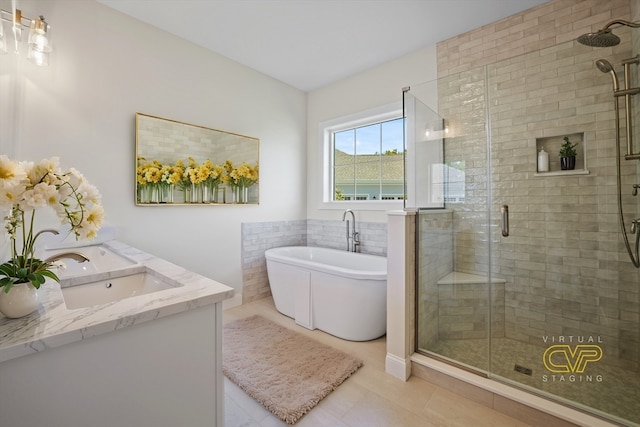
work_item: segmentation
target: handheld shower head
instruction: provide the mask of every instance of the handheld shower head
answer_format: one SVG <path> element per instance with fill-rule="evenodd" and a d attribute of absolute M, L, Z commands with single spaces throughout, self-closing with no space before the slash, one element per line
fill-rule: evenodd
<path fill-rule="evenodd" d="M 633 28 L 640 28 L 640 22 L 633 22 L 622 20 L 615 20 L 606 24 L 604 28 L 594 33 L 589 33 L 578 36 L 577 41 L 583 45 L 595 47 L 609 47 L 618 45 L 620 42 L 620 38 L 611 32 L 610 27 L 614 25 L 623 26 L 627 26 Z"/>
<path fill-rule="evenodd" d="M 596 65 L 599 70 L 604 73 L 608 73 L 612 71 L 614 69 L 613 68 L 612 64 L 608 61 L 604 59 L 600 59 L 596 61 Z"/>
<path fill-rule="evenodd" d="M 611 63 L 608 61 L 604 59 L 600 59 L 595 62 L 596 66 L 601 72 L 606 73 L 610 73 L 612 77 L 613 83 L 613 88 L 614 92 L 618 90 L 619 86 L 618 85 L 618 81 L 617 76 Z"/>

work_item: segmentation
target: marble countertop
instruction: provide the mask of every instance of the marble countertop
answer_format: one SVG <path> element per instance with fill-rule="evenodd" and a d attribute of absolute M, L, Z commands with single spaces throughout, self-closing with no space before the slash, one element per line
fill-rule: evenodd
<path fill-rule="evenodd" d="M 175 282 L 179 286 L 159 292 L 144 294 L 110 303 L 77 309 L 67 309 L 61 291 L 61 284 L 49 279 L 39 290 L 40 305 L 37 311 L 19 319 L 10 319 L 0 315 L 0 362 L 60 346 L 148 321 L 219 302 L 232 297 L 234 292 L 232 288 L 129 246 L 119 241 L 113 240 L 102 244 L 107 248 L 140 264 L 137 268 L 154 274 L 158 274 Z"/>

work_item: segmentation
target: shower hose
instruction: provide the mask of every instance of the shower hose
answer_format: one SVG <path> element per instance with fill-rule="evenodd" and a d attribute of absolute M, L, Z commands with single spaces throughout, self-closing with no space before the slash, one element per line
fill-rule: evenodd
<path fill-rule="evenodd" d="M 625 245 L 630 258 L 633 264 L 636 268 L 640 268 L 639 250 L 640 242 L 640 221 L 635 219 L 632 223 L 631 231 L 635 236 L 635 252 L 631 247 L 629 241 L 625 224 L 622 206 L 622 195 L 621 172 L 621 161 L 620 136 L 619 125 L 620 121 L 619 114 L 619 101 L 618 97 L 614 97 L 615 111 L 615 123 L 616 149 L 617 185 L 617 200 L 620 224 Z"/>

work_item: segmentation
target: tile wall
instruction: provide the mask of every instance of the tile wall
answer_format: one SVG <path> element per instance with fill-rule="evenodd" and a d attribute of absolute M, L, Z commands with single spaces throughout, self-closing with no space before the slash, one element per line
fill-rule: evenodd
<path fill-rule="evenodd" d="M 319 220 L 309 219 L 307 222 L 308 240 L 307 244 L 310 246 L 317 246 L 338 249 L 347 249 L 346 230 L 346 223 L 342 221 Z M 387 223 L 361 222 L 356 222 L 356 229 L 359 233 L 360 247 L 360 252 L 375 255 L 386 256 L 387 242 Z"/>
<path fill-rule="evenodd" d="M 441 313 L 438 306 L 439 302 L 439 293 L 438 280 L 453 271 L 453 213 L 449 210 L 420 211 L 417 217 L 420 241 L 419 246 L 424 249 L 419 254 L 418 282 L 422 290 L 418 294 L 418 317 L 417 322 L 420 333 L 418 337 L 418 348 L 429 349 L 440 337 L 444 337 L 444 331 L 438 330 L 441 324 L 438 317 Z M 444 311 L 450 307 L 443 307 Z M 448 326 L 443 322 L 444 328 Z"/>

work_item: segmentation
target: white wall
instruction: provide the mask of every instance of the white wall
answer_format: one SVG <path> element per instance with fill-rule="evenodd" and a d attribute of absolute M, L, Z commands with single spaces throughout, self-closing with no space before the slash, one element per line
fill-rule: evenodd
<path fill-rule="evenodd" d="M 341 213 L 335 210 L 320 209 L 322 172 L 320 154 L 322 141 L 319 140 L 319 124 L 325 121 L 397 102 L 402 103 L 402 88 L 433 80 L 437 77 L 435 44 L 422 49 L 356 75 L 309 93 L 308 98 L 307 141 L 307 159 L 308 163 L 307 182 L 307 218 L 315 219 L 341 220 Z M 386 211 L 367 211 L 354 207 L 358 220 L 377 222 L 386 222 Z"/>
<path fill-rule="evenodd" d="M 59 156 L 64 167 L 76 167 L 101 191 L 108 223 L 117 227 L 119 240 L 240 290 L 242 278 L 240 263 L 240 226 L 242 222 L 304 219 L 306 204 L 306 94 L 291 87 L 93 1 L 57 0 L 46 1 L 21 0 L 19 6 L 28 18 L 43 14 L 51 26 L 55 50 L 48 68 L 38 68 L 12 53 L 0 57 L 0 153 L 22 160 L 39 160 L 46 157 Z M 135 141 L 135 112 L 141 112 L 260 138 L 260 206 L 200 206 L 136 207 L 134 203 Z M 10 0 L 0 0 L 2 9 L 10 9 Z"/>

